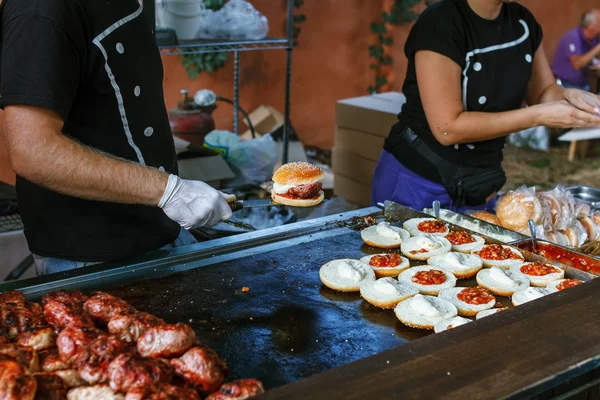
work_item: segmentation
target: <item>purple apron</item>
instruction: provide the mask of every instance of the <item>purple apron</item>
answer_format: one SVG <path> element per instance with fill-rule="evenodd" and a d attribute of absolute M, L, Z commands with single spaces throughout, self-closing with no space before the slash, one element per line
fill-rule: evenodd
<path fill-rule="evenodd" d="M 426 208 L 431 208 L 434 200 L 438 200 L 442 208 L 460 212 L 468 210 L 483 210 L 494 212 L 496 196 L 487 203 L 479 206 L 473 206 L 455 207 L 451 198 L 443 185 L 426 179 L 404 167 L 391 153 L 383 150 L 374 172 L 372 187 L 371 205 L 375 205 L 386 200 L 390 200 L 420 211 Z"/>

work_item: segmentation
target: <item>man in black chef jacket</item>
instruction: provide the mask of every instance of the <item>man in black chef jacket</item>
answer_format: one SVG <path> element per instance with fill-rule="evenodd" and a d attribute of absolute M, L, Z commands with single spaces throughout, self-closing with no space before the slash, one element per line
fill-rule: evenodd
<path fill-rule="evenodd" d="M 151 25 L 142 15 L 142 9 L 137 0 L 4 0 L 0 6 L 2 24 L 0 62 L 0 105 L 4 110 L 4 131 L 11 164 L 17 175 L 17 193 L 26 236 L 40 275 L 138 255 L 152 250 L 193 243 L 194 239 L 184 228 L 213 225 L 232 216 L 224 195 L 200 181 L 188 181 L 178 178 L 176 158 L 162 90 L 163 69 Z"/>

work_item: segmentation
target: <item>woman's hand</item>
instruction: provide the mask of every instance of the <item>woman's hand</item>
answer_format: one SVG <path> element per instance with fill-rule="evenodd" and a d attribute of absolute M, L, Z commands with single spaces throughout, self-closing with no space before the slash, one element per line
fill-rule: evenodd
<path fill-rule="evenodd" d="M 536 105 L 528 108 L 534 113 L 534 126 L 544 126 L 552 128 L 560 128 L 562 129 L 600 126 L 600 116 L 580 109 L 572 105 L 566 101 L 553 102 Z"/>
<path fill-rule="evenodd" d="M 600 97 L 589 92 L 583 90 L 575 89 L 564 89 L 564 96 L 565 100 L 569 102 L 573 106 L 579 109 L 592 114 L 600 115 Z"/>

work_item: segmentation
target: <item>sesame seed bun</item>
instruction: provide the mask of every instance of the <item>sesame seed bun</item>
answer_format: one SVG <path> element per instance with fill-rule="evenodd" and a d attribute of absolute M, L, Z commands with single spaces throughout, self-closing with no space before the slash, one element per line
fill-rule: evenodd
<path fill-rule="evenodd" d="M 293 162 L 282 165 L 275 173 L 272 178 L 273 181 L 280 184 L 289 185 L 299 185 L 308 184 L 320 181 L 324 178 L 324 171 L 317 166 L 306 162 Z"/>

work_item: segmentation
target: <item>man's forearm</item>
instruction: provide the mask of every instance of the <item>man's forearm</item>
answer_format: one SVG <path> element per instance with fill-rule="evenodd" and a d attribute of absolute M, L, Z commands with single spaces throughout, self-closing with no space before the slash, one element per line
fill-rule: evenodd
<path fill-rule="evenodd" d="M 599 44 L 586 53 L 582 55 L 576 56 L 571 56 L 571 62 L 573 66 L 576 70 L 580 70 L 589 66 L 592 62 L 594 58 L 600 55 L 600 44 Z"/>
<path fill-rule="evenodd" d="M 32 107 L 12 106 L 6 108 L 4 118 L 4 128 L 11 164 L 16 173 L 30 181 L 60 193 L 93 200 L 134 204 L 157 205 L 167 185 L 168 175 L 155 169 L 146 167 L 99 153 L 76 142 L 60 133 L 62 122 L 55 114 Z"/>

